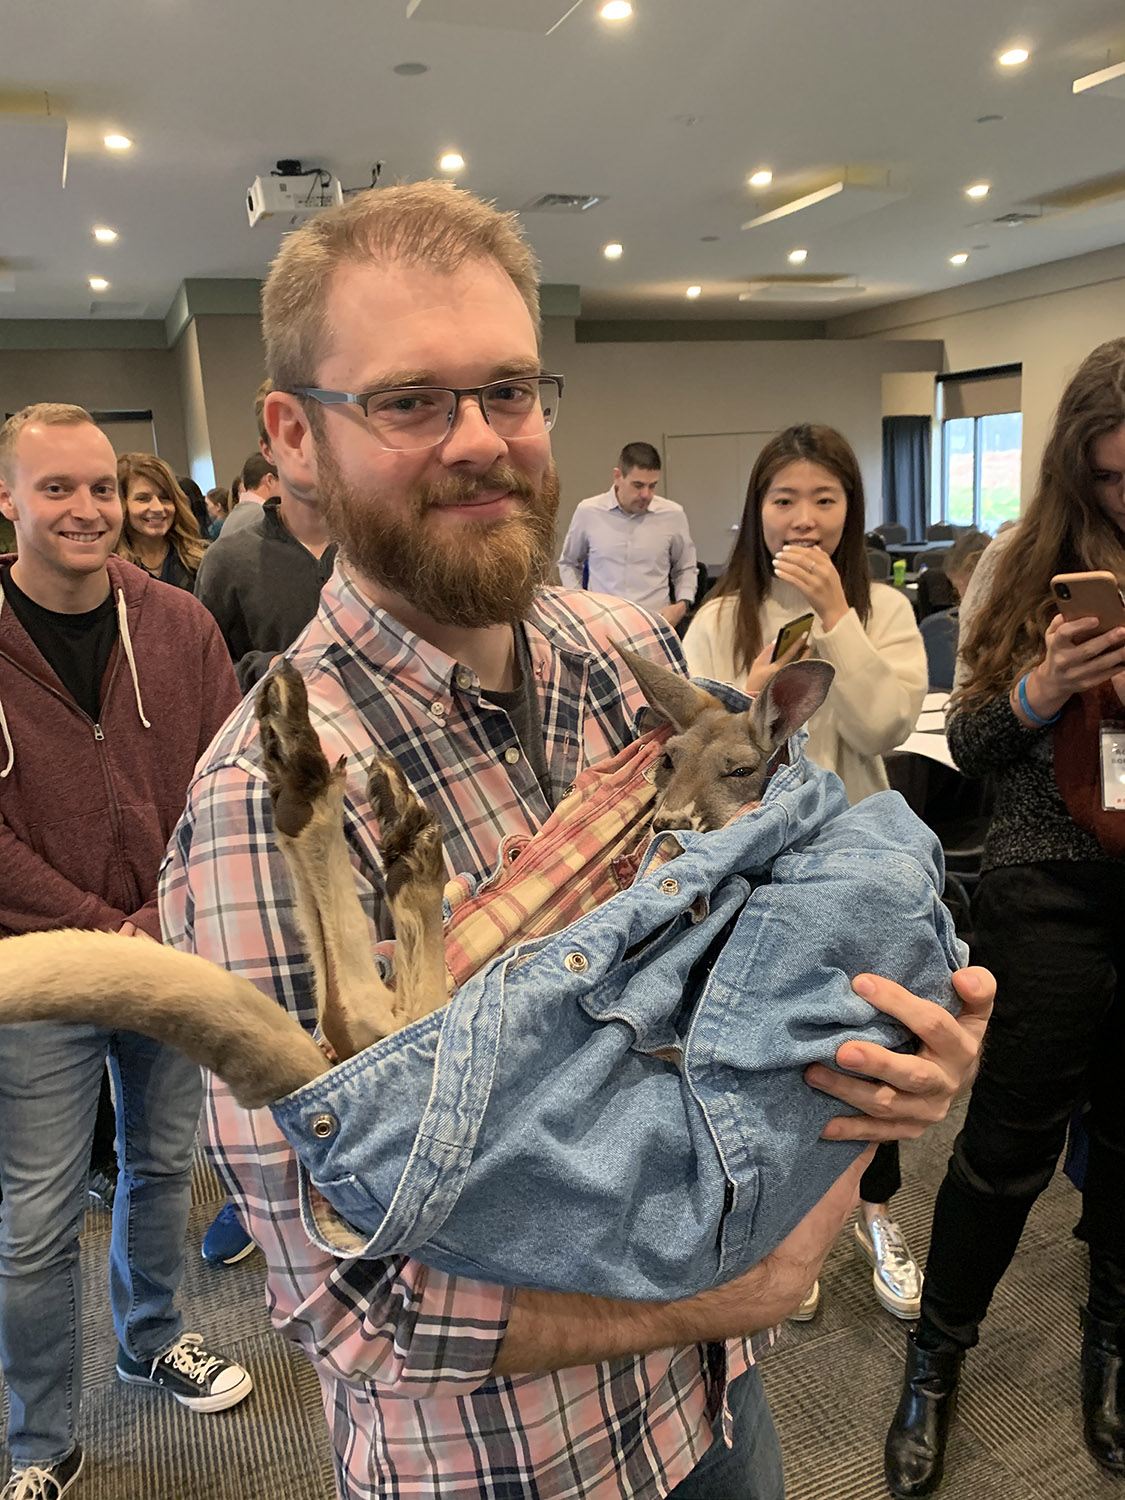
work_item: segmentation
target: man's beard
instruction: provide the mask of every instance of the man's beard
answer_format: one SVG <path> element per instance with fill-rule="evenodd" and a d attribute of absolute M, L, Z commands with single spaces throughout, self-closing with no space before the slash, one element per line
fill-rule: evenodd
<path fill-rule="evenodd" d="M 398 595 L 437 624 L 470 629 L 518 621 L 526 615 L 535 593 L 550 574 L 560 487 L 553 462 L 538 486 L 517 468 L 498 464 L 482 475 L 452 475 L 437 483 L 416 485 L 407 493 L 407 518 L 388 516 L 375 486 L 364 491 L 345 477 L 326 442 L 317 443 L 318 488 L 327 528 L 344 556 L 363 578 Z M 521 502 L 518 512 L 498 520 L 463 523 L 439 529 L 427 525 L 426 518 L 432 507 L 467 502 L 482 493 L 510 492 Z"/>

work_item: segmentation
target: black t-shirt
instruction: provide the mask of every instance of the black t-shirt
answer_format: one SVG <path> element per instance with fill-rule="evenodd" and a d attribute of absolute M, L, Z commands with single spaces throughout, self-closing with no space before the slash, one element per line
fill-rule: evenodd
<path fill-rule="evenodd" d="M 546 754 L 543 726 L 530 650 L 525 631 L 521 624 L 514 629 L 517 667 L 520 673 L 520 684 L 515 690 L 504 692 L 490 689 L 484 696 L 507 712 L 519 742 L 538 781 L 549 806 L 554 806 Z"/>
<path fill-rule="evenodd" d="M 9 568 L 0 571 L 5 600 L 37 648 L 81 710 L 96 724 L 99 714 L 101 684 L 119 631 L 112 591 L 95 610 L 76 614 L 54 612 L 36 603 L 15 584 Z"/>

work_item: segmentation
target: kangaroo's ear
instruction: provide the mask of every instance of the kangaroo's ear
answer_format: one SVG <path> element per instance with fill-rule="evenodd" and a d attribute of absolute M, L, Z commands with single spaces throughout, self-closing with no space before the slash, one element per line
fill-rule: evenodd
<path fill-rule="evenodd" d="M 835 674 L 832 665 L 818 659 L 789 663 L 776 674 L 758 698 L 750 712 L 750 729 L 772 750 L 786 741 L 823 703 Z"/>
<path fill-rule="evenodd" d="M 691 683 L 689 679 L 626 648 L 618 642 L 611 640 L 611 644 L 626 663 L 639 685 L 649 705 L 679 733 L 687 729 L 703 711 L 709 708 L 726 708 L 718 698 Z"/>

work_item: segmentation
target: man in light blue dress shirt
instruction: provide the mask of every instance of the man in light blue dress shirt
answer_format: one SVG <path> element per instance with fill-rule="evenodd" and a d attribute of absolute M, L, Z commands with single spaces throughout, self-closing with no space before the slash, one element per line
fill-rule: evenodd
<path fill-rule="evenodd" d="M 607 493 L 581 501 L 574 514 L 558 564 L 562 585 L 624 598 L 661 616 L 674 627 L 680 624 L 695 597 L 698 579 L 696 549 L 691 539 L 683 507 L 655 493 L 662 462 L 657 449 L 648 443 L 636 442 L 625 446 L 613 472 L 613 486 Z"/>

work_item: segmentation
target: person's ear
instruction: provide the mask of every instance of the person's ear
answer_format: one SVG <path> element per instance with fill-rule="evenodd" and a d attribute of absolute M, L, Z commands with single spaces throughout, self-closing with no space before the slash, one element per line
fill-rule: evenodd
<path fill-rule="evenodd" d="M 619 467 L 615 466 L 613 470 L 613 482 L 614 486 L 620 485 L 624 479 L 624 475 Z"/>
<path fill-rule="evenodd" d="M 299 398 L 284 392 L 272 391 L 266 396 L 263 409 L 263 420 L 267 433 L 272 462 L 291 480 L 295 488 L 310 489 L 315 487 L 317 475 L 316 466 L 315 444 L 307 412 Z"/>
<path fill-rule="evenodd" d="M 0 472 L 0 514 L 6 519 L 14 523 L 18 518 L 15 503 L 8 482 Z"/>

